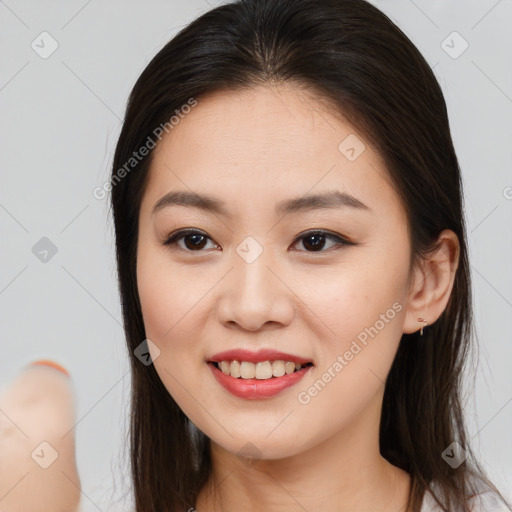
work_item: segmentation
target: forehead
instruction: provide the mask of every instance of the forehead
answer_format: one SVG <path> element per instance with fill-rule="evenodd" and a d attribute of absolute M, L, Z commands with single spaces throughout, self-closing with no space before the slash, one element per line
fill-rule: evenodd
<path fill-rule="evenodd" d="M 234 92 L 220 91 L 198 99 L 198 105 L 188 114 L 184 115 L 160 145 L 156 149 L 156 155 L 171 147 L 176 154 L 193 149 L 195 154 L 189 154 L 187 158 L 202 157 L 209 154 L 217 157 L 216 164 L 253 162 L 268 163 L 275 169 L 279 162 L 275 162 L 275 157 L 281 157 L 286 162 L 294 158 L 307 156 L 326 157 L 338 151 L 336 141 L 342 134 L 355 131 L 346 123 L 342 123 L 317 100 L 313 99 L 307 91 L 291 86 L 270 87 L 265 85 Z M 183 147 L 181 143 L 194 141 L 194 147 Z"/>
<path fill-rule="evenodd" d="M 368 143 L 338 112 L 329 111 L 325 102 L 318 101 L 306 91 L 291 87 L 261 87 L 233 92 L 222 91 L 197 99 L 198 103 L 188 114 L 180 116 L 180 120 L 155 148 L 151 166 L 147 191 L 155 200 L 172 189 L 204 191 L 243 205 L 249 201 L 258 202 L 258 197 L 269 199 L 278 196 L 282 199 L 319 191 L 337 189 L 358 197 L 366 204 L 379 200 L 391 200 L 396 203 L 396 197 L 386 172 L 384 162 Z"/>

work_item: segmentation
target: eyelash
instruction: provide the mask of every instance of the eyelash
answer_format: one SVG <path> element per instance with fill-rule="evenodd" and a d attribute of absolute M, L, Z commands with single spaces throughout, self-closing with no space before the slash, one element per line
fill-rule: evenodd
<path fill-rule="evenodd" d="M 196 252 L 206 252 L 202 249 L 195 251 L 181 248 L 177 244 L 178 241 L 190 235 L 199 235 L 211 240 L 205 233 L 194 229 L 182 229 L 184 230 L 179 230 L 173 233 L 161 243 L 163 245 L 173 249 L 191 253 Z M 325 230 L 311 230 L 301 234 L 293 241 L 293 245 L 304 239 L 308 238 L 314 235 L 322 235 L 328 240 L 334 241 L 339 247 L 355 245 L 356 244 L 340 236 Z M 301 252 L 315 253 L 330 252 L 336 246 L 334 246 L 326 250 L 312 251 L 298 251 Z"/>

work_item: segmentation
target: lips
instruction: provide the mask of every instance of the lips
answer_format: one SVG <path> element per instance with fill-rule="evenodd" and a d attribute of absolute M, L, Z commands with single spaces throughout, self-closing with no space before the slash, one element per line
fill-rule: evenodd
<path fill-rule="evenodd" d="M 238 398 L 253 400 L 272 398 L 286 389 L 295 385 L 311 370 L 314 365 L 312 361 L 297 355 L 282 352 L 268 349 L 263 349 L 257 352 L 252 352 L 245 349 L 237 349 L 217 353 L 206 361 L 216 381 L 225 389 Z M 218 368 L 221 362 L 227 363 L 237 361 L 243 364 L 254 364 L 274 361 L 287 362 L 286 365 L 296 363 L 299 369 L 284 375 L 283 368 L 277 378 L 275 374 L 269 378 L 237 378 L 223 372 Z"/>
<path fill-rule="evenodd" d="M 296 355 L 268 349 L 263 349 L 257 352 L 253 352 L 246 349 L 236 349 L 217 353 L 206 361 L 211 362 L 219 363 L 223 361 L 231 361 L 235 360 L 240 361 L 245 361 L 254 363 L 279 360 L 288 361 L 304 365 L 310 363 L 314 365 L 313 361 Z"/>
<path fill-rule="evenodd" d="M 272 378 L 265 380 L 236 378 L 226 375 L 216 367 L 214 363 L 209 363 L 208 366 L 211 371 L 214 378 L 222 387 L 236 397 L 248 400 L 252 400 L 269 399 L 279 394 L 288 388 L 290 388 L 299 382 L 312 368 L 312 366 L 307 366 L 293 373 L 277 378 Z"/>

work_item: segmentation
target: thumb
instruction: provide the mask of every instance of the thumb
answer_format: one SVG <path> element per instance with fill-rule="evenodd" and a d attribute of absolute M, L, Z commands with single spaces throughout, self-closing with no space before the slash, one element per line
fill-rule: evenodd
<path fill-rule="evenodd" d="M 75 398 L 69 373 L 62 367 L 53 361 L 41 360 L 32 363 L 24 368 L 0 396 L 0 511 L 5 512 L 20 512 L 29 510 L 35 512 L 77 511 L 80 499 L 80 482 L 76 465 L 75 452 Z"/>

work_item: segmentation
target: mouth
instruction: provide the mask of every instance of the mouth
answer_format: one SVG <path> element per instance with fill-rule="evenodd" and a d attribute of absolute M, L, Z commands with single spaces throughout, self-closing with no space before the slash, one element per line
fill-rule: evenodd
<path fill-rule="evenodd" d="M 206 359 L 207 363 L 216 382 L 233 395 L 239 398 L 253 400 L 272 398 L 287 389 L 297 384 L 310 372 L 315 365 L 313 361 L 300 356 L 274 350 L 269 348 L 265 349 L 261 348 L 257 353 L 246 349 L 236 349 L 220 352 Z"/>
<path fill-rule="evenodd" d="M 247 380 L 255 379 L 261 381 L 278 379 L 291 374 L 299 372 L 303 369 L 314 366 L 312 362 L 301 363 L 292 361 L 288 361 L 281 359 L 276 360 L 269 360 L 257 362 L 233 360 L 211 361 L 207 362 L 225 375 L 236 379 Z"/>
<path fill-rule="evenodd" d="M 247 400 L 257 400 L 270 399 L 278 395 L 285 390 L 294 386 L 305 377 L 315 364 L 311 362 L 296 363 L 292 361 L 276 360 L 261 361 L 254 363 L 249 361 L 227 360 L 223 359 L 222 361 L 207 361 L 208 365 L 216 382 L 223 388 L 235 397 Z"/>

